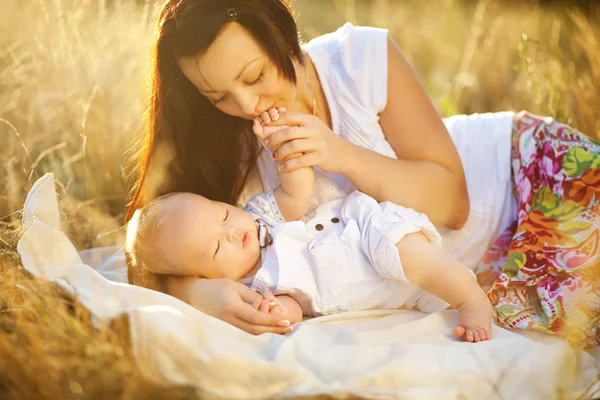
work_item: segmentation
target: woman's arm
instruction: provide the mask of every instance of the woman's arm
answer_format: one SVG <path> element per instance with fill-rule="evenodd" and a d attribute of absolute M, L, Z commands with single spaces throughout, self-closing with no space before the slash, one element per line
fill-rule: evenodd
<path fill-rule="evenodd" d="M 388 200 L 426 214 L 436 226 L 458 229 L 464 225 L 469 213 L 469 201 L 463 167 L 457 151 L 441 119 L 413 70 L 392 39 L 388 39 L 388 65 L 387 106 L 380 114 L 380 123 L 386 138 L 396 153 L 398 161 L 358 146 L 350 145 L 350 149 L 340 172 L 348 178 L 362 191 L 380 201 Z"/>
<path fill-rule="evenodd" d="M 337 135 L 318 117 L 295 112 L 282 113 L 277 121 L 271 121 L 270 126 L 285 125 L 292 126 L 272 134 L 265 143 L 274 153 L 282 171 L 288 171 L 307 166 L 317 166 L 326 172 L 342 174 L 352 181 L 359 189 L 379 201 L 390 201 L 426 214 L 436 226 L 458 229 L 464 225 L 469 213 L 469 200 L 463 168 L 457 151 L 442 121 L 414 72 L 393 41 L 388 38 L 388 60 L 387 103 L 385 108 L 380 114 L 380 123 L 385 136 L 399 159 L 390 158 L 351 143 Z M 302 156 L 287 160 L 289 154 L 303 152 Z"/>
<path fill-rule="evenodd" d="M 207 314 L 220 319 L 251 334 L 272 333 L 281 334 L 286 333 L 285 328 L 289 326 L 288 315 L 279 316 L 260 312 L 251 305 L 262 300 L 262 296 L 241 283 L 223 279 L 212 280 L 195 278 L 170 276 L 167 281 L 166 288 L 167 293 L 185 302 Z"/>

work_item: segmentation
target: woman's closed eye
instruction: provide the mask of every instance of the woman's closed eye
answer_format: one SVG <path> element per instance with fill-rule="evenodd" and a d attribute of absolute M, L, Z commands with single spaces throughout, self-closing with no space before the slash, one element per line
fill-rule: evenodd
<path fill-rule="evenodd" d="M 265 74 L 265 70 L 263 69 L 260 73 L 258 77 L 258 78 L 251 82 L 250 82 L 245 83 L 249 86 L 253 86 L 259 84 L 264 78 Z"/>
<path fill-rule="evenodd" d="M 250 82 L 245 82 L 246 85 L 251 87 L 256 85 L 262 82 L 264 78 L 265 74 L 265 70 L 263 69 L 255 80 Z M 228 95 L 226 92 L 224 95 L 219 98 L 215 100 L 211 100 L 214 106 L 218 105 L 220 103 L 226 99 Z"/>

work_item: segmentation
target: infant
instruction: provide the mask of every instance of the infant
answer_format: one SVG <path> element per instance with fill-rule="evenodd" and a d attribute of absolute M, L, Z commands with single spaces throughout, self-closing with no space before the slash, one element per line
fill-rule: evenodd
<path fill-rule="evenodd" d="M 151 273 L 241 281 L 264 296 L 266 301 L 256 307 L 266 312 L 285 313 L 291 324 L 301 321 L 302 316 L 316 316 L 345 311 L 380 308 L 413 308 L 426 312 L 433 312 L 452 307 L 458 310 L 458 323 L 454 330 L 456 336 L 471 342 L 490 339 L 491 331 L 492 309 L 487 297 L 467 268 L 441 247 L 441 236 L 425 215 L 389 202 L 381 203 L 357 190 L 346 198 L 328 203 L 319 207 L 307 222 L 299 220 L 306 214 L 314 183 L 313 168 L 300 168 L 294 171 L 280 173 L 280 184 L 275 190 L 253 197 L 243 209 L 188 193 L 175 193 L 160 197 L 136 212 L 128 227 L 126 251 L 133 268 Z M 253 131 L 263 140 L 273 132 L 256 120 Z"/>

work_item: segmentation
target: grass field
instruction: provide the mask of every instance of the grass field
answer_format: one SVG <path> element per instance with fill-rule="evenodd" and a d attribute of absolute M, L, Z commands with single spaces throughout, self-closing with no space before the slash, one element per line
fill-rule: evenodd
<path fill-rule="evenodd" d="M 143 132 L 144 83 L 149 68 L 149 51 L 157 9 L 153 1 L 111 0 L 3 0 L 0 21 L 0 391 L 9 398 L 101 397 L 106 398 L 193 398 L 193 393 L 185 388 L 172 388 L 145 381 L 138 373 L 128 349 L 126 320 L 98 329 L 92 325 L 87 311 L 52 285 L 31 279 L 21 268 L 15 249 L 20 230 L 20 211 L 31 184 L 45 172 L 54 172 L 58 185 L 63 227 L 78 249 L 122 243 L 123 212 L 129 183 L 125 166 L 136 137 Z M 386 27 L 411 61 L 442 116 L 464 113 L 525 109 L 566 122 L 593 137 L 600 138 L 600 90 L 600 8 L 587 5 L 585 10 L 566 6 L 539 6 L 536 1 L 386 0 L 296 0 L 296 10 L 304 41 L 337 28 L 345 22 Z"/>

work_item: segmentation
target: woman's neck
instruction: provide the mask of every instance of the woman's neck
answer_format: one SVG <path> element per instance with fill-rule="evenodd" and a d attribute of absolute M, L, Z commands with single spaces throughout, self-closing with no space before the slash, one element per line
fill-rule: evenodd
<path fill-rule="evenodd" d="M 293 110 L 299 112 L 307 114 L 314 114 L 327 124 L 331 129 L 331 118 L 327 101 L 316 69 L 309 55 L 305 52 L 304 59 L 304 65 L 297 62 L 296 74 L 297 78 L 297 89 L 298 93 L 296 99 Z"/>

